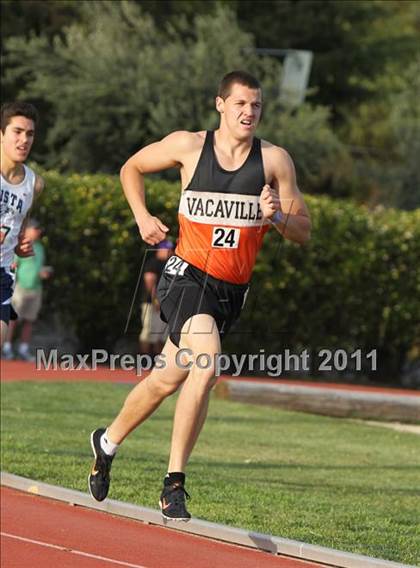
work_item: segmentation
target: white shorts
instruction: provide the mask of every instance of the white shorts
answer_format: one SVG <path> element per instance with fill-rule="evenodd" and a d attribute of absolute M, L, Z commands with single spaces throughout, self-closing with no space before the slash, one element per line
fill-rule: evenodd
<path fill-rule="evenodd" d="M 42 290 L 33 290 L 22 288 L 17 282 L 12 299 L 12 306 L 16 311 L 19 318 L 31 322 L 36 322 L 42 303 Z"/>
<path fill-rule="evenodd" d="M 168 334 L 168 326 L 160 318 L 160 312 L 155 309 L 151 303 L 142 303 L 141 308 L 142 322 L 143 326 L 139 338 L 140 341 L 153 344 L 160 342 L 164 343 L 166 341 Z"/>

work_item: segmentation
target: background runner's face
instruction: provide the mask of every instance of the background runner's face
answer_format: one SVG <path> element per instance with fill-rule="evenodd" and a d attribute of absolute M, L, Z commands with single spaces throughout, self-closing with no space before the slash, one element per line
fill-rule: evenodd
<path fill-rule="evenodd" d="M 16 163 L 24 162 L 27 158 L 30 152 L 34 139 L 35 126 L 33 121 L 23 116 L 13 116 L 10 121 L 1 137 L 2 146 L 2 150 L 10 160 Z"/>
<path fill-rule="evenodd" d="M 260 120 L 262 108 L 262 98 L 260 89 L 252 89 L 243 85 L 237 84 L 233 84 L 230 95 L 224 100 L 217 96 L 216 106 L 223 120 L 233 135 L 241 139 L 253 136 Z"/>

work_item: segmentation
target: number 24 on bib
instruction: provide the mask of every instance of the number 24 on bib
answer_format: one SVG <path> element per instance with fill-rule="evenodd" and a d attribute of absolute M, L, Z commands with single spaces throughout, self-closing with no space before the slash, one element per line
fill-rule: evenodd
<path fill-rule="evenodd" d="M 212 248 L 238 248 L 239 243 L 240 231 L 239 229 L 222 227 L 214 227 L 213 231 L 212 240 Z"/>

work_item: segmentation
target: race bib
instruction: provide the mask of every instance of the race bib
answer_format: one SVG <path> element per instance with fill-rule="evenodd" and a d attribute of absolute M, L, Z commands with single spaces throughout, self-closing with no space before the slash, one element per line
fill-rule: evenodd
<path fill-rule="evenodd" d="M 189 264 L 178 257 L 174 255 L 174 256 L 170 257 L 167 262 L 165 266 L 164 272 L 170 275 L 176 276 L 177 275 L 184 275 L 184 273 Z"/>
<path fill-rule="evenodd" d="M 240 229 L 236 228 L 220 227 L 214 227 L 212 235 L 212 248 L 224 248 L 233 249 L 238 248 L 240 235 Z"/>

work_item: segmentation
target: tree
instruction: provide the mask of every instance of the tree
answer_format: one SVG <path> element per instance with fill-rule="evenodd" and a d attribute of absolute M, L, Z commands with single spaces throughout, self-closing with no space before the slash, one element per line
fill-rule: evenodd
<path fill-rule="evenodd" d="M 347 135 L 352 144 L 365 149 L 362 156 L 358 159 L 359 166 L 363 173 L 364 178 L 368 180 L 369 191 L 374 201 L 402 208 L 412 209 L 420 206 L 420 170 L 418 163 L 420 132 L 420 102 L 418 96 L 420 85 L 420 59 L 418 58 L 401 71 L 395 61 L 389 65 L 384 74 L 379 77 L 372 88 L 373 93 L 370 99 L 359 106 L 355 111 L 353 123 L 349 124 Z"/>
<path fill-rule="evenodd" d="M 256 11 L 254 0 L 229 0 L 229 4 L 236 11 L 241 28 L 254 34 L 257 47 L 306 49 L 314 52 L 313 67 L 309 84 L 316 90 L 311 100 L 318 104 L 331 107 L 335 123 L 345 123 L 352 118 L 352 108 L 371 97 L 372 82 L 381 75 L 388 64 L 393 61 L 403 66 L 411 61 L 418 49 L 419 3 L 415 1 L 375 0 L 348 0 L 344 1 L 328 0 L 261 0 Z"/>
<path fill-rule="evenodd" d="M 342 174 L 335 164 L 346 153 L 328 126 L 329 116 L 327 110 L 307 105 L 296 114 L 287 112 L 279 106 L 277 81 L 280 71 L 279 62 L 271 58 L 261 58 L 252 51 L 253 39 L 251 35 L 241 31 L 233 12 L 220 4 L 211 15 L 198 14 L 190 25 L 187 18 L 180 18 L 175 25 L 170 24 L 159 30 L 152 19 L 133 2 L 93 2 L 81 6 L 83 22 L 74 23 L 63 31 L 63 37 L 55 37 L 51 45 L 46 36 L 32 37 L 28 42 L 14 36 L 7 41 L 9 67 L 8 78 L 11 82 L 24 84 L 20 95 L 34 97 L 47 102 L 50 125 L 46 138 L 47 153 L 34 156 L 46 164 L 64 170 L 116 172 L 127 157 L 141 146 L 178 129 L 195 130 L 214 127 L 217 123 L 214 101 L 218 82 L 225 73 L 236 68 L 246 68 L 261 78 L 267 103 L 266 114 L 268 118 L 262 125 L 260 134 L 288 146 L 296 158 L 304 189 L 320 190 L 342 178 Z M 342 195 L 344 185 L 340 182 Z"/>
<path fill-rule="evenodd" d="M 405 85 L 403 89 L 392 98 L 392 109 L 390 119 L 390 126 L 395 139 L 396 150 L 400 161 L 396 167 L 397 189 L 394 201 L 397 206 L 407 209 L 420 208 L 420 169 L 419 165 L 420 147 L 420 102 L 419 98 L 420 88 L 420 57 L 407 68 L 404 75 Z"/>
<path fill-rule="evenodd" d="M 352 173 L 353 161 L 348 150 L 333 131 L 330 125 L 330 112 L 326 107 L 316 106 L 306 103 L 294 111 L 282 108 L 277 98 L 273 97 L 266 103 L 264 111 L 267 120 L 263 121 L 260 130 L 263 137 L 280 146 L 286 148 L 291 155 L 296 165 L 298 180 L 305 192 L 309 191 L 313 193 L 328 193 L 335 196 L 350 196 L 352 189 Z"/>
<path fill-rule="evenodd" d="M 314 51 L 314 58 L 310 84 L 313 88 L 311 99 L 314 103 L 330 107 L 336 124 L 346 123 L 351 109 L 370 98 L 375 80 L 382 74 L 390 62 L 396 62 L 401 68 L 410 62 L 418 50 L 418 35 L 420 3 L 414 0 L 345 0 L 259 0 L 257 10 L 254 0 L 137 0 L 145 11 L 161 26 L 169 19 L 175 26 L 181 15 L 191 26 L 196 14 L 209 14 L 217 4 L 228 6 L 236 15 L 240 28 L 254 36 L 256 48 L 299 49 Z"/>
<path fill-rule="evenodd" d="M 175 128 L 190 128 L 203 118 L 203 109 L 214 91 L 219 71 L 239 63 L 240 48 L 249 42 L 248 36 L 240 32 L 224 11 L 208 22 L 212 39 L 225 27 L 230 27 L 232 31 L 226 38 L 222 58 L 216 58 L 212 68 L 205 68 L 206 52 L 212 48 L 203 38 L 205 23 L 198 19 L 195 32 L 198 39 L 183 45 L 174 29 L 158 30 L 152 19 L 133 2 L 92 2 L 81 6 L 83 21 L 72 25 L 64 31 L 63 38 L 55 37 L 51 46 L 46 36 L 33 37 L 28 41 L 14 36 L 7 41 L 8 80 L 14 83 L 20 82 L 24 85 L 19 95 L 46 101 L 50 109 L 46 165 L 69 169 L 115 171 L 138 146 Z"/>
<path fill-rule="evenodd" d="M 1 0 L 1 37 L 0 41 L 2 55 L 5 59 L 2 70 L 2 75 L 7 74 L 7 50 L 5 46 L 5 40 L 11 37 L 21 37 L 27 40 L 35 36 L 45 36 L 50 42 L 54 36 L 62 34 L 64 27 L 80 17 L 80 4 L 71 0 L 50 0 L 46 2 L 42 0 Z M 8 81 L 2 81 L 2 100 L 12 100 L 16 98 L 16 93 L 19 88 L 18 84 Z"/>

